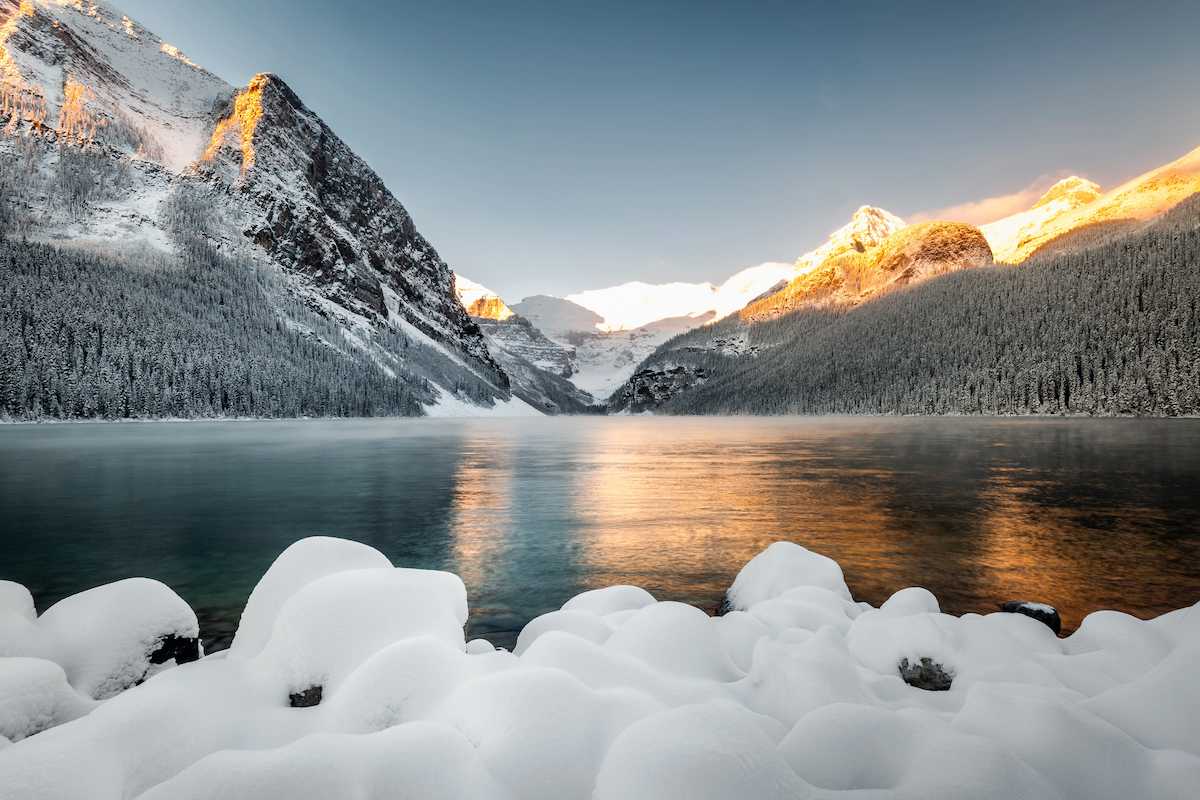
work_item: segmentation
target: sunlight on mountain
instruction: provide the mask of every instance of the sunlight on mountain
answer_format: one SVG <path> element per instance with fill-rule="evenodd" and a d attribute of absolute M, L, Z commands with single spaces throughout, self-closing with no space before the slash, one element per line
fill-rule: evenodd
<path fill-rule="evenodd" d="M 244 176 L 255 164 L 255 152 L 253 139 L 258 123 L 262 116 L 262 91 L 268 79 L 266 75 L 261 74 L 254 77 L 245 90 L 236 95 L 232 114 L 218 123 L 202 156 L 201 161 L 212 161 L 229 138 L 234 137 L 242 155 L 241 172 Z"/>

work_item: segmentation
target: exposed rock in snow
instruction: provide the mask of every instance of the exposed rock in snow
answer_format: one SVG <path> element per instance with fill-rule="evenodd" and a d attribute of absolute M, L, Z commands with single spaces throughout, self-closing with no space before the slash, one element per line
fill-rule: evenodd
<path fill-rule="evenodd" d="M 930 691 L 948 691 L 952 686 L 953 674 L 949 672 L 940 664 L 933 661 L 928 657 L 921 657 L 915 662 L 910 662 L 908 658 L 902 658 L 898 665 L 898 671 L 904 681 L 915 688 Z"/>
<path fill-rule="evenodd" d="M 904 798 L 944 797 L 1117 800 L 1138 797 L 1186 800 L 1200 782 L 1200 741 L 1194 721 L 1200 698 L 1194 676 L 1200 664 L 1200 605 L 1144 622 L 1112 611 L 1093 614 L 1066 640 L 1022 614 L 945 616 L 927 590 L 904 588 L 877 609 L 852 600 L 838 564 L 794 544 L 776 543 L 750 561 L 730 586 L 731 611 L 719 619 L 629 586 L 586 592 L 526 626 L 515 654 L 462 638 L 467 601 L 461 581 L 446 573 L 392 568 L 381 555 L 361 545 L 320 538 L 300 541 L 283 553 L 252 595 L 232 650 L 161 673 L 107 701 L 74 706 L 63 672 L 46 661 L 0 658 L 0 796 L 3 800 L 246 797 L 253 796 L 389 798 L 579 798 Z M 23 591 L 0 585 L 0 613 L 6 625 L 31 624 Z M 906 684 L 900 671 L 924 673 L 943 691 L 921 691 Z"/>
<path fill-rule="evenodd" d="M 1057 636 L 1061 631 L 1061 617 L 1055 608 L 1046 604 L 1023 601 L 1008 601 L 1000 605 L 1001 610 L 1005 612 L 1023 614 L 1046 624 Z"/>

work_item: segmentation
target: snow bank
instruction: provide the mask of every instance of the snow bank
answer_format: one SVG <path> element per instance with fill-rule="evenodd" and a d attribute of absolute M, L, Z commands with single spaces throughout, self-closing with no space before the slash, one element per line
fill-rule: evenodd
<path fill-rule="evenodd" d="M 902 589 L 877 609 L 852 600 L 837 563 L 792 544 L 774 544 L 743 568 L 729 590 L 725 615 L 715 617 L 628 586 L 586 592 L 527 625 L 513 654 L 462 636 L 468 603 L 462 581 L 447 573 L 395 568 L 378 552 L 351 542 L 316 537 L 298 542 L 281 555 L 251 595 L 231 650 L 162 673 L 100 704 L 68 685 L 74 667 L 18 656 L 0 659 L 0 798 L 199 798 L 264 796 L 646 800 L 744 798 L 1193 798 L 1200 777 L 1200 606 L 1145 621 L 1108 611 L 1091 615 L 1071 638 L 1059 639 L 1044 623 L 1019 613 L 951 616 L 923 588 Z M 0 642 L 33 641 L 42 625 L 22 588 L 0 583 Z M 917 689 L 901 678 L 900 663 L 925 659 L 946 671 L 945 691 Z M 135 590 L 104 587 L 87 606 L 116 601 Z M 74 620 L 113 616 L 75 604 Z M 148 625 L 125 610 L 136 631 Z"/>

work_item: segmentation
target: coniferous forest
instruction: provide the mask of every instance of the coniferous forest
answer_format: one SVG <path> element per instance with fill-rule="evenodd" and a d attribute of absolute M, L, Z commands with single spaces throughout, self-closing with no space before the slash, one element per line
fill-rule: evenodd
<path fill-rule="evenodd" d="M 11 419 L 61 419 L 250 416 L 361 416 L 420 413 L 410 385 L 368 361 L 352 358 L 327 343 L 338 339 L 335 328 L 299 306 L 275 309 L 271 302 L 286 303 L 285 295 L 267 291 L 266 276 L 219 258 L 182 260 L 114 258 L 7 240 L 0 243 L 0 412 Z"/>
<path fill-rule="evenodd" d="M 1097 235 L 1098 244 L 1080 252 L 1035 258 L 1018 267 L 1000 266 L 957 272 L 847 310 L 805 310 L 750 328 L 758 356 L 724 356 L 707 344 L 737 329 L 736 319 L 686 334 L 664 345 L 647 363 L 702 367 L 709 379 L 672 397 L 660 410 L 672 413 L 831 414 L 926 414 L 1195 415 L 1200 410 L 1200 200 L 1193 197 L 1147 231 L 1113 239 Z"/>

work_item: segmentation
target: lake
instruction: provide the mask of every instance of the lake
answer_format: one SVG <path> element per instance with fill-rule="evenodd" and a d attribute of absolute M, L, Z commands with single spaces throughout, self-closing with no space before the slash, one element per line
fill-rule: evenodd
<path fill-rule="evenodd" d="M 356 539 L 376 547 L 401 566 L 446 569 L 463 576 L 472 606 L 469 632 L 509 646 L 524 623 L 586 589 L 621 583 L 641 585 L 659 597 L 713 609 L 742 565 L 771 541 L 788 539 L 839 560 L 855 597 L 877 605 L 899 588 L 917 584 L 932 589 L 948 612 L 990 611 L 1007 599 L 1032 599 L 1058 606 L 1067 629 L 1092 610 L 1112 607 L 1144 618 L 1200 601 L 1200 420 L 746 418 L 626 418 L 506 420 L 376 420 L 0 425 L 0 577 L 29 585 L 41 611 L 65 595 L 120 578 L 143 575 L 164 581 L 196 609 L 208 648 L 227 646 L 248 593 L 279 552 L 297 538 L 318 533 Z"/>

